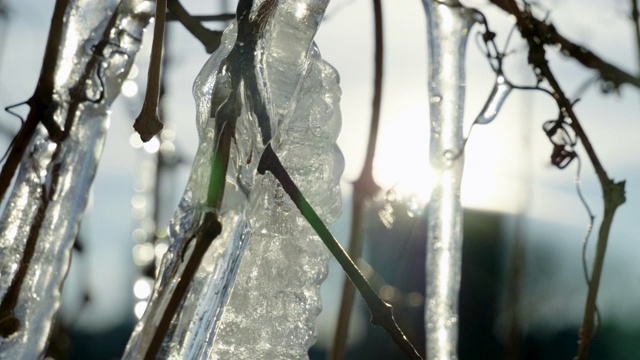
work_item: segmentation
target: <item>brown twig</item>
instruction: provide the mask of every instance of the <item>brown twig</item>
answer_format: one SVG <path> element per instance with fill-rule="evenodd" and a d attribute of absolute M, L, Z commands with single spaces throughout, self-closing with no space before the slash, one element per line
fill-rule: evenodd
<path fill-rule="evenodd" d="M 194 20 L 200 22 L 205 22 L 230 21 L 235 20 L 236 14 L 218 14 L 216 15 L 189 15 Z M 168 13 L 166 20 L 167 22 L 176 21 L 180 21 L 176 15 L 172 13 Z"/>
<path fill-rule="evenodd" d="M 529 46 L 529 62 L 548 83 L 558 106 L 566 117 L 570 119 L 572 128 L 581 142 L 593 166 L 602 188 L 604 199 L 604 214 L 599 231 L 593 268 L 586 301 L 583 320 L 580 331 L 577 359 L 586 360 L 588 356 L 588 351 L 594 327 L 594 318 L 596 311 L 596 303 L 599 286 L 609 234 L 616 209 L 625 202 L 624 181 L 616 182 L 609 178 L 592 145 L 573 110 L 572 102 L 567 98 L 548 65 L 545 56 L 544 41 L 540 41 L 542 35 L 538 32 L 542 23 L 534 18 L 528 10 L 521 11 L 514 0 L 492 0 L 492 2 L 516 17 L 518 27 L 524 39 L 526 39 Z M 609 68 L 609 64 L 605 69 L 596 67 L 604 78 Z M 609 80 L 616 81 L 610 77 L 605 77 Z M 549 34 L 552 38 L 558 34 Z"/>
<path fill-rule="evenodd" d="M 575 59 L 584 66 L 599 72 L 602 79 L 606 81 L 610 81 L 616 88 L 626 83 L 634 86 L 640 88 L 640 77 L 631 74 L 603 60 L 598 56 L 583 46 L 578 45 L 559 34 L 553 25 L 548 24 L 531 16 L 527 18 L 526 33 L 522 35 L 536 41 L 536 45 L 551 45 L 558 46 L 562 52 Z M 515 3 L 512 7 L 513 0 L 491 0 L 491 2 L 508 13 L 515 16 L 514 12 L 518 11 Z"/>
<path fill-rule="evenodd" d="M 37 127 L 39 121 L 49 129 L 49 138 L 54 141 L 61 142 L 68 138 L 77 118 L 77 113 L 82 103 L 89 101 L 96 102 L 104 101 L 104 87 L 98 100 L 87 99 L 86 92 L 89 80 L 98 70 L 100 65 L 104 58 L 102 55 L 109 44 L 111 31 L 115 28 L 119 14 L 119 6 L 113 13 L 103 33 L 102 39 L 95 45 L 93 52 L 82 73 L 77 83 L 69 89 L 70 100 L 62 130 L 58 129 L 53 119 L 53 113 L 58 105 L 53 99 L 53 71 L 50 77 L 39 83 L 35 94 L 29 101 L 36 99 L 34 104 L 44 104 L 49 101 L 46 112 L 40 114 L 37 106 L 32 108 L 27 121 L 17 136 L 24 136 L 28 135 L 23 131 L 32 115 Z M 20 322 L 14 313 L 21 287 L 29 268 L 43 225 L 47 211 L 57 188 L 61 178 L 62 161 L 58 161 L 66 150 L 64 146 L 57 146 L 51 158 L 53 165 L 47 182 L 41 185 L 38 207 L 27 237 L 19 267 L 11 283 L 0 304 L 0 336 L 6 337 L 19 330 Z M 53 26 L 60 26 L 60 34 L 56 36 L 58 43 L 61 39 L 67 0 L 57 1 L 52 22 L 52 32 L 58 31 Z M 48 72 L 47 67 L 54 68 L 57 61 L 58 50 L 49 51 L 49 42 L 43 65 L 43 72 Z M 25 150 L 36 128 L 24 141 Z M 55 125 L 57 129 L 52 133 Z"/>
<path fill-rule="evenodd" d="M 638 57 L 638 62 L 640 65 L 640 12 L 638 3 L 640 2 L 639 0 L 630 0 L 632 9 L 631 13 L 631 17 L 634 28 L 634 33 L 636 40 L 636 49 Z M 636 70 L 640 73 L 640 69 Z"/>
<path fill-rule="evenodd" d="M 373 177 L 373 163 L 377 141 L 379 126 L 382 91 L 383 63 L 383 28 L 381 0 L 373 0 L 375 29 L 375 59 L 374 94 L 372 108 L 372 118 L 365 161 L 360 176 L 354 183 L 352 199 L 352 215 L 348 255 L 354 260 L 361 256 L 363 244 L 362 233 L 363 213 L 365 201 L 369 200 L 380 190 Z M 335 360 L 342 359 L 345 351 L 348 329 L 355 296 L 355 288 L 349 279 L 344 280 L 340 310 L 333 344 L 329 358 Z"/>
<path fill-rule="evenodd" d="M 57 0 L 55 6 L 44 55 L 43 64 L 37 86 L 33 94 L 26 104 L 30 106 L 30 111 L 24 124 L 12 141 L 6 161 L 0 173 L 0 202 L 3 200 L 10 185 L 17 168 L 28 145 L 39 123 L 47 116 L 52 117 L 53 113 L 51 110 L 53 100 L 55 72 L 55 65 L 58 59 L 64 26 L 64 22 L 65 14 L 69 0 Z"/>
<path fill-rule="evenodd" d="M 206 53 L 212 53 L 220 46 L 222 32 L 218 31 L 210 30 L 203 26 L 197 18 L 190 15 L 178 0 L 168 0 L 167 7 L 176 19 L 182 23 L 188 31 L 200 41 L 205 47 Z M 227 16 L 228 15 L 224 15 L 226 20 Z M 235 18 L 235 16 L 231 19 Z"/>
<path fill-rule="evenodd" d="M 162 70 L 162 58 L 164 39 L 167 0 L 157 0 L 156 7 L 156 14 L 152 47 L 151 51 L 146 92 L 141 111 L 133 125 L 134 129 L 138 132 L 142 141 L 147 142 L 162 130 L 163 124 L 158 117 L 158 104 L 160 92 L 160 78 Z"/>

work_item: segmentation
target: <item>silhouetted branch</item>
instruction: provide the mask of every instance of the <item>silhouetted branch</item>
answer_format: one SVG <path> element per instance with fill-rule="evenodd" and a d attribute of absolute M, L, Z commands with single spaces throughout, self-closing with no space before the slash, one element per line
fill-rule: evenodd
<path fill-rule="evenodd" d="M 591 279 L 589 285 L 583 320 L 579 336 L 580 337 L 577 358 L 581 360 L 586 360 L 588 356 L 588 351 L 594 327 L 594 318 L 596 311 L 596 301 L 610 229 L 616 209 L 625 202 L 624 181 L 616 182 L 609 178 L 592 145 L 573 110 L 573 105 L 563 91 L 549 67 L 546 58 L 545 44 L 554 43 L 550 39 L 556 39 L 566 40 L 558 35 L 551 25 L 547 25 L 535 19 L 527 8 L 521 11 L 514 0 L 493 0 L 491 1 L 511 14 L 515 16 L 519 30 L 529 46 L 529 62 L 540 76 L 546 80 L 551 88 L 553 96 L 564 117 L 570 119 L 570 125 L 583 145 L 592 164 L 602 188 L 604 199 L 604 213 L 599 232 Z M 622 72 L 618 72 L 619 77 L 613 76 L 610 70 L 615 68 L 596 57 L 592 53 L 580 50 L 577 59 L 582 55 L 590 60 L 590 64 L 596 66 L 588 66 L 598 70 L 604 78 L 617 84 L 628 82 L 637 86 L 632 80 L 637 82 L 637 78 Z M 557 41 L 566 49 L 566 44 Z M 572 48 L 578 46 L 571 44 Z"/>
<path fill-rule="evenodd" d="M 201 24 L 200 20 L 190 15 L 178 0 L 168 0 L 167 7 L 176 19 L 182 23 L 188 31 L 198 39 L 205 47 L 207 53 L 212 53 L 220 46 L 222 32 L 220 31 L 209 30 Z M 227 21 L 229 16 L 233 19 L 236 15 L 230 15 L 224 14 L 223 16 Z"/>
<path fill-rule="evenodd" d="M 634 32 L 636 39 L 636 49 L 638 57 L 637 61 L 640 67 L 640 19 L 639 0 L 630 0 L 632 8 L 631 15 L 632 22 L 634 26 Z M 640 69 L 636 70 L 640 73 Z"/>
<path fill-rule="evenodd" d="M 235 20 L 235 14 L 219 14 L 217 15 L 190 15 L 191 18 L 199 22 L 209 22 L 226 21 L 230 21 Z M 166 21 L 170 22 L 173 21 L 180 21 L 176 15 L 172 13 L 168 13 L 167 16 Z"/>
<path fill-rule="evenodd" d="M 578 45 L 559 34 L 553 25 L 537 19 L 531 13 L 525 18 L 522 17 L 516 4 L 511 0 L 491 0 L 491 2 L 505 11 L 515 16 L 518 20 L 518 25 L 522 34 L 523 38 L 535 41 L 537 46 L 548 45 L 558 46 L 563 53 L 575 59 L 588 68 L 598 71 L 603 80 L 613 83 L 616 88 L 625 83 L 635 86 L 640 89 L 640 77 L 635 76 L 603 60 L 598 56 L 583 46 Z"/>
<path fill-rule="evenodd" d="M 51 110 L 54 87 L 55 69 L 57 68 L 51 64 L 56 64 L 58 58 L 64 25 L 65 13 L 69 0 L 57 0 L 55 5 L 50 29 L 44 55 L 43 64 L 37 86 L 31 98 L 25 102 L 30 107 L 30 111 L 25 122 L 17 134 L 12 141 L 8 154 L 7 159 L 0 173 L 0 202 L 2 201 L 10 185 L 12 179 L 26 149 L 39 123 L 48 116 L 50 118 L 54 115 Z"/>

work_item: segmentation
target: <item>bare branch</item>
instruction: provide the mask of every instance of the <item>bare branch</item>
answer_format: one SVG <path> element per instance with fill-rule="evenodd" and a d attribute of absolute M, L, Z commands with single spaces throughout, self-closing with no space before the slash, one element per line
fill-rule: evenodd
<path fill-rule="evenodd" d="M 539 75 L 547 81 L 551 88 L 553 96 L 559 108 L 565 116 L 571 120 L 571 126 L 583 145 L 594 168 L 602 188 L 604 199 L 604 213 L 599 232 L 595 258 L 584 313 L 583 321 L 579 336 L 579 345 L 577 359 L 586 360 L 594 328 L 594 317 L 596 313 L 596 302 L 608 239 L 611 226 L 616 209 L 625 202 L 624 181 L 616 182 L 609 178 L 592 145 L 573 110 L 573 105 L 565 94 L 548 65 L 544 45 L 550 43 L 548 39 L 559 38 L 552 26 L 544 24 L 534 18 L 530 11 L 526 9 L 521 11 L 514 0 L 492 0 L 492 2 L 515 16 L 519 30 L 528 43 L 529 49 L 529 62 L 536 70 Z M 626 82 L 624 77 L 614 78 L 601 67 L 593 67 L 601 72 L 601 76 L 618 84 Z M 580 51 L 581 54 L 591 59 L 593 64 L 607 64 L 589 52 Z M 548 36 L 543 36 L 542 29 L 549 31 Z M 636 79 L 627 74 L 627 80 Z"/>
<path fill-rule="evenodd" d="M 176 19 L 182 23 L 188 31 L 198 39 L 205 47 L 207 53 L 212 53 L 220 46 L 222 32 L 220 31 L 209 30 L 201 24 L 199 20 L 190 15 L 178 0 L 168 0 L 167 7 L 170 12 L 174 15 Z"/>
<path fill-rule="evenodd" d="M 603 60 L 598 56 L 583 46 L 578 45 L 559 34 L 552 24 L 548 24 L 535 18 L 531 13 L 524 19 L 519 19 L 518 24 L 523 37 L 529 39 L 534 39 L 542 45 L 550 45 L 559 46 L 562 52 L 575 59 L 588 68 L 598 71 L 602 79 L 613 83 L 616 88 L 625 83 L 640 88 L 640 77 L 635 76 Z M 510 14 L 521 17 L 520 11 L 515 3 L 511 0 L 491 0 L 491 2 Z"/>
<path fill-rule="evenodd" d="M 68 0 L 57 0 L 55 6 L 44 56 L 43 63 L 38 83 L 33 95 L 27 102 L 31 109 L 24 124 L 12 142 L 7 159 L 0 173 L 0 203 L 9 188 L 12 179 L 32 136 L 40 122 L 47 114 L 51 104 L 54 90 L 55 66 L 50 66 L 57 62 L 64 25 L 65 12 L 68 4 Z"/>
<path fill-rule="evenodd" d="M 158 0 L 156 3 L 156 16 L 154 28 L 154 34 L 149 65 L 147 86 L 141 112 L 135 120 L 133 127 L 139 134 L 142 141 L 146 142 L 161 131 L 163 127 L 163 123 L 158 119 L 158 105 L 160 89 L 160 77 L 162 69 L 162 58 L 164 38 L 167 0 Z"/>
<path fill-rule="evenodd" d="M 640 11 L 638 7 L 639 0 L 630 0 L 632 8 L 631 14 L 632 22 L 634 26 L 634 31 L 636 39 L 636 49 L 638 56 L 638 62 L 640 67 Z M 640 72 L 640 69 L 637 70 Z"/>

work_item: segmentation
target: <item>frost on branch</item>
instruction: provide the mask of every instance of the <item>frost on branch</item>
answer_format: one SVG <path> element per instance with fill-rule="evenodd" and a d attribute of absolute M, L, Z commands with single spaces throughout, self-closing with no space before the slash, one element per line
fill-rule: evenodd
<path fill-rule="evenodd" d="M 224 33 L 221 46 L 203 67 L 194 84 L 200 143 L 186 190 L 172 221 L 170 249 L 163 260 L 150 304 L 128 344 L 125 359 L 139 359 L 145 355 L 194 244 L 193 237 L 200 229 L 205 212 L 216 212 L 222 224 L 222 231 L 209 248 L 173 320 L 159 352 L 160 358 L 263 359 L 285 359 L 306 358 L 308 349 L 315 340 L 315 318 L 320 310 L 319 287 L 326 274 L 328 256 L 324 246 L 273 177 L 256 175 L 256 168 L 264 147 L 269 140 L 293 178 L 325 221 L 332 221 L 339 215 L 341 204 L 338 183 L 343 167 L 343 157 L 335 144 L 341 125 L 339 106 L 340 93 L 337 71 L 321 59 L 313 40 L 326 6 L 327 1 L 270 1 L 273 8 L 262 17 L 263 32 L 255 34 L 256 38 L 241 45 L 236 43 L 239 25 L 233 24 Z M 230 119 L 216 119 L 217 109 L 235 97 L 234 92 L 239 92 L 240 113 L 230 151 L 224 195 L 220 210 L 206 207 L 213 158 L 217 126 Z M 229 57 L 235 56 L 234 46 L 253 46 L 243 59 L 230 59 L 251 63 L 242 74 L 229 73 Z M 228 87 L 233 76 L 243 79 L 237 89 Z M 258 12 L 262 1 L 253 6 L 252 19 Z"/>

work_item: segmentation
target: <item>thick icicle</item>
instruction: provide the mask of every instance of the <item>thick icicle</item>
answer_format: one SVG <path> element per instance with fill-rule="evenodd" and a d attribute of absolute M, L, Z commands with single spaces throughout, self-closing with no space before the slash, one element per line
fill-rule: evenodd
<path fill-rule="evenodd" d="M 423 0 L 428 20 L 428 32 L 430 60 L 429 85 L 431 133 L 430 138 L 430 162 L 436 177 L 428 208 L 429 217 L 426 262 L 426 304 L 425 309 L 426 351 L 429 359 L 457 359 L 458 295 L 460 283 L 462 239 L 462 210 L 460 200 L 460 186 L 463 167 L 463 139 L 462 128 L 465 78 L 464 69 L 465 50 L 468 31 L 473 23 L 472 11 L 464 7 L 457 0 L 447 1 Z"/>
<path fill-rule="evenodd" d="M 68 3 L 61 47 L 57 61 L 52 108 L 48 110 L 49 120 L 55 122 L 63 130 L 56 136 L 48 134 L 44 127 L 39 127 L 26 150 L 16 182 L 0 222 L 0 294 L 2 302 L 0 309 L 0 353 L 3 359 L 34 359 L 42 357 L 55 313 L 59 307 L 61 287 L 69 264 L 71 247 L 76 236 L 90 187 L 103 146 L 108 126 L 108 108 L 119 93 L 122 82 L 127 76 L 135 54 L 139 48 L 143 30 L 153 14 L 154 6 L 152 1 L 128 0 L 118 3 L 111 1 L 76 0 Z"/>
<path fill-rule="evenodd" d="M 319 286 L 325 275 L 328 257 L 323 245 L 271 175 L 261 176 L 254 174 L 265 140 L 269 138 L 288 170 L 325 221 L 333 221 L 340 211 L 339 179 L 343 166 L 342 156 L 335 144 L 340 128 L 338 75 L 335 70 L 322 60 L 312 41 L 328 1 L 267 1 L 255 3 L 253 14 L 263 3 L 275 6 L 269 11 L 264 33 L 257 39 L 255 51 L 251 54 L 256 63 L 239 89 L 229 89 L 227 58 L 233 54 L 238 28 L 235 23 L 224 32 L 221 46 L 203 67 L 194 84 L 200 144 L 185 193 L 172 221 L 170 248 L 163 261 L 152 299 L 127 348 L 125 359 L 139 359 L 144 357 L 171 293 L 175 286 L 192 246 L 188 241 L 199 230 L 204 211 L 217 211 L 222 223 L 222 233 L 213 242 L 202 261 L 159 352 L 160 358 L 263 359 L 285 359 L 304 358 L 315 339 L 314 320 L 320 310 Z M 205 208 L 216 125 L 211 109 L 220 108 L 234 90 L 241 91 L 241 113 L 238 119 L 227 172 L 224 198 L 220 210 Z M 265 124 L 257 106 L 263 104 L 271 123 Z M 254 84 L 246 83 L 251 78 L 256 79 Z"/>

